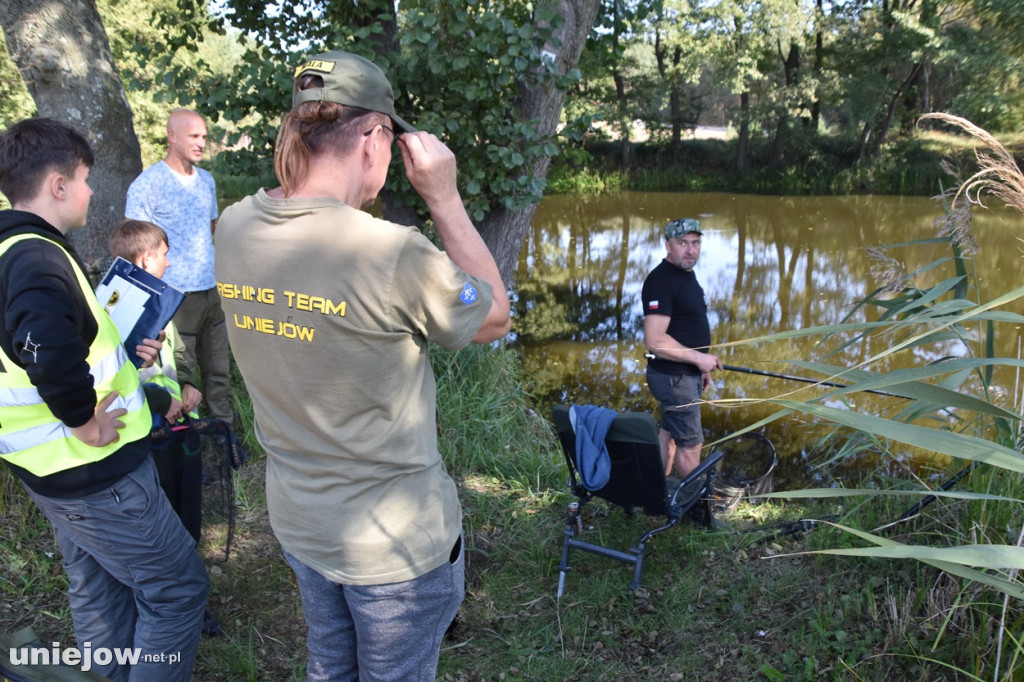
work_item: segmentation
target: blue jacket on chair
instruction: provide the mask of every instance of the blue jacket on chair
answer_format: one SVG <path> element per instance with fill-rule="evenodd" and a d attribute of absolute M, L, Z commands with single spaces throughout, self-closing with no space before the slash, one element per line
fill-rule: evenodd
<path fill-rule="evenodd" d="M 615 410 L 591 405 L 573 405 L 568 412 L 575 433 L 576 457 L 576 467 L 585 488 L 592 491 L 599 490 L 607 484 L 610 476 L 611 464 L 605 438 L 612 423 L 618 415 Z"/>

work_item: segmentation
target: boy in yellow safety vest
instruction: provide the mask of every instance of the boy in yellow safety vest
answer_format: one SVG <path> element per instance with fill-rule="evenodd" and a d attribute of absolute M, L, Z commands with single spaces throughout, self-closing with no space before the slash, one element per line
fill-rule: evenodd
<path fill-rule="evenodd" d="M 66 124 L 45 117 L 18 121 L 0 135 L 0 189 L 13 207 L 0 213 L 0 419 L 0 453 L 50 523 L 69 579 L 68 595 L 79 649 L 75 658 L 82 667 L 117 682 L 133 679 L 185 682 L 191 678 L 210 581 L 194 543 L 160 489 L 150 450 L 151 414 L 136 370 L 127 353 L 134 352 L 152 365 L 161 343 L 151 340 L 126 350 L 114 323 L 99 304 L 67 232 L 85 225 L 91 193 L 87 178 L 95 157 L 85 137 Z"/>
<path fill-rule="evenodd" d="M 164 419 L 173 426 L 187 416 L 198 418 L 196 410 L 203 397 L 196 385 L 194 369 L 195 360 L 181 339 L 172 321 L 165 328 L 164 348 L 153 366 L 138 370 L 155 421 Z M 153 455 L 162 488 L 185 527 L 198 543 L 201 537 L 202 517 L 202 478 L 203 466 L 201 452 L 189 452 L 185 445 L 183 436 L 172 436 L 167 443 L 154 442 Z M 169 242 L 165 231 L 157 225 L 147 221 L 127 219 L 113 231 L 108 242 L 111 256 L 123 258 L 158 278 L 162 278 L 171 265 L 168 258 Z M 207 609 L 202 632 L 211 635 L 223 634 L 218 619 Z"/>
<path fill-rule="evenodd" d="M 153 366 L 139 370 L 140 379 L 143 383 L 150 409 L 154 415 L 162 415 L 170 425 L 176 424 L 187 414 L 197 417 L 194 411 L 202 399 L 202 393 L 195 387 L 194 370 L 194 359 L 190 357 L 173 324 L 169 322 L 165 329 L 164 347 Z M 186 458 L 180 446 L 154 450 L 154 457 L 160 477 L 161 485 L 186 528 L 198 542 L 200 537 L 201 519 L 198 503 L 201 499 L 201 464 L 198 457 Z M 108 242 L 111 256 L 123 258 L 158 278 L 162 279 L 169 265 L 167 254 L 169 247 L 165 231 L 153 223 L 137 220 L 126 220 L 112 232 Z"/>

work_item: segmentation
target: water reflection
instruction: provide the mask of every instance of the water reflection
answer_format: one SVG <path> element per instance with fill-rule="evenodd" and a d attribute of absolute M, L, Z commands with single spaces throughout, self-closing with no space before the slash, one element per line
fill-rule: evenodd
<path fill-rule="evenodd" d="M 941 203 L 920 197 L 777 197 L 717 194 L 625 193 L 599 196 L 554 196 L 545 198 L 537 210 L 517 271 L 514 307 L 516 338 L 533 391 L 547 403 L 565 401 L 601 404 L 620 409 L 657 410 L 644 381 L 640 292 L 645 275 L 664 257 L 663 225 L 675 217 L 698 216 L 705 231 L 701 258 L 695 270 L 708 296 L 713 343 L 725 344 L 785 330 L 867 319 L 877 314 L 871 309 L 854 309 L 854 303 L 878 286 L 871 274 L 872 261 L 863 247 L 914 242 L 935 238 L 934 220 L 942 214 Z M 981 293 L 972 290 L 972 299 L 986 301 L 1019 285 L 1020 236 L 1024 234 L 1024 217 L 1004 207 L 976 212 L 973 228 L 981 249 L 974 261 Z M 779 488 L 809 484 L 817 429 L 796 417 L 769 426 L 768 435 L 780 451 Z M 716 348 L 726 364 L 794 374 L 793 368 L 778 361 L 796 358 L 821 360 L 827 351 L 813 340 Z M 764 398 L 791 391 L 814 392 L 822 389 L 766 377 L 724 371 L 718 374 L 712 399 Z M 708 440 L 722 437 L 775 411 L 770 405 L 731 407 L 723 403 L 703 410 Z M 949 254 L 948 245 L 918 244 L 888 251 L 911 272 Z M 898 362 L 920 364 L 948 354 L 963 355 L 964 347 L 954 340 L 918 349 Z M 879 350 L 863 342 L 828 358 L 831 364 L 851 367 Z M 996 339 L 998 355 L 1016 356 L 1019 330 L 1005 328 Z M 952 263 L 921 274 L 922 287 L 952 276 Z M 854 398 L 875 410 L 900 409 L 883 398 L 861 395 Z M 1013 377 L 1003 377 L 1004 385 L 1012 387 Z"/>

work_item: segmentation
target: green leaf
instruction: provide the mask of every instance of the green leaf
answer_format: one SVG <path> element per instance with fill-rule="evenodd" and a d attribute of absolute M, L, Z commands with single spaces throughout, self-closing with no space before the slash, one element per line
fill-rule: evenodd
<path fill-rule="evenodd" d="M 861 552 L 872 552 L 875 548 L 822 550 L 809 552 L 813 554 L 834 554 L 860 556 L 872 556 L 878 558 L 905 558 L 916 559 L 952 574 L 993 588 L 1019 600 L 1024 599 L 1024 588 L 1017 582 L 965 566 L 963 560 L 969 560 L 971 565 L 993 570 L 1003 563 L 1016 563 L 1024 561 L 1024 548 L 997 545 L 972 546 L 968 548 L 934 548 L 903 545 L 887 538 L 839 524 L 829 523 L 832 525 L 890 551 L 891 555 L 883 556 Z M 966 550 L 962 552 L 947 552 L 938 557 L 928 550 L 934 549 Z M 904 548 L 923 551 L 914 552 L 908 551 Z M 988 551 L 985 547 L 993 547 L 992 551 Z M 1011 554 L 1002 550 L 1014 550 Z"/>
<path fill-rule="evenodd" d="M 824 381 L 849 383 L 849 387 L 831 391 L 821 398 L 871 390 L 884 390 L 917 400 L 927 401 L 939 406 L 966 409 L 986 414 L 1021 420 L 1021 415 L 976 397 L 924 382 L 924 380 L 961 371 L 973 371 L 982 367 L 998 365 L 1024 368 L 1024 360 L 1009 358 L 961 358 L 948 360 L 923 366 L 896 370 L 883 374 L 876 374 L 861 370 L 845 368 L 805 361 L 792 361 L 792 365 L 829 375 Z"/>
<path fill-rule="evenodd" d="M 895 489 L 831 488 L 813 488 L 782 491 L 777 491 L 757 496 L 785 499 L 814 499 L 837 498 L 860 496 L 876 496 L 919 497 L 930 495 L 937 497 L 972 500 L 985 500 L 1018 503 L 1024 503 L 1022 499 L 982 493 L 977 493 L 966 491 L 944 490 L 934 490 L 923 488 L 919 490 Z"/>
<path fill-rule="evenodd" d="M 814 415 L 829 421 L 927 450 L 937 452 L 958 459 L 984 462 L 1007 470 L 1024 473 L 1024 456 L 1014 450 L 978 437 L 914 425 L 896 422 L 886 419 L 816 404 L 785 400 L 768 399 L 773 403 L 791 410 Z"/>

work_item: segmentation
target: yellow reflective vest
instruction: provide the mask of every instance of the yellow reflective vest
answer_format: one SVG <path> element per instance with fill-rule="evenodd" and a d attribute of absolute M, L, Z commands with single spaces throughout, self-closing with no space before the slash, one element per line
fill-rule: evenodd
<path fill-rule="evenodd" d="M 177 370 L 176 361 L 177 343 L 181 340 L 173 327 L 173 323 L 169 323 L 165 329 L 165 338 L 159 359 L 159 364 L 155 364 L 151 367 L 138 370 L 140 381 L 145 384 L 154 384 L 165 389 L 179 402 L 183 398 Z M 198 413 L 193 410 L 188 416 L 198 419 Z"/>
<path fill-rule="evenodd" d="M 42 399 L 23 368 L 0 348 L 0 357 L 5 371 L 0 371 L 0 457 L 40 477 L 103 460 L 125 445 L 145 437 L 151 429 L 151 418 L 136 368 L 130 361 L 115 324 L 100 306 L 87 279 L 68 252 L 61 249 L 67 257 L 76 276 L 84 297 L 97 323 L 97 335 L 90 346 L 87 358 L 98 402 L 115 390 L 120 394 L 108 409 L 124 408 L 128 412 L 118 419 L 126 425 L 118 431 L 119 441 L 100 447 L 89 446 L 74 436 L 70 428 L 56 418 Z M 46 239 L 38 235 L 24 234 L 0 241 L 0 258 L 13 245 L 27 239 Z"/>

